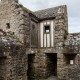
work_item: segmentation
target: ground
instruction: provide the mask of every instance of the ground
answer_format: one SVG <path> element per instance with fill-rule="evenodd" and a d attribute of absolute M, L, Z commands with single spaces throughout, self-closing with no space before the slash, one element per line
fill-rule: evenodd
<path fill-rule="evenodd" d="M 57 77 L 53 76 L 50 77 L 46 79 L 39 79 L 42 80 L 58 80 Z"/>
<path fill-rule="evenodd" d="M 59 80 L 54 76 L 52 76 L 47 79 L 48 80 Z"/>

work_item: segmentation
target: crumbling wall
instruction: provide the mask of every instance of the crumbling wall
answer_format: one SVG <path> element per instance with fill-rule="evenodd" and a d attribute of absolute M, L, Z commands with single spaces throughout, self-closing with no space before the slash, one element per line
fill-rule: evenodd
<path fill-rule="evenodd" d="M 24 8 L 23 6 L 19 5 L 18 0 L 2 0 L 0 4 L 0 32 L 1 30 L 0 35 L 3 34 L 4 34 L 1 42 L 0 44 L 0 46 L 2 42 L 6 42 L 7 44 L 5 44 L 6 49 L 8 47 L 7 45 L 8 44 L 10 44 L 10 45 L 9 49 L 10 48 L 8 51 L 9 52 L 7 56 L 6 57 L 6 59 L 2 58 L 0 61 L 1 61 L 0 69 L 1 67 L 0 71 L 0 75 L 1 73 L 0 78 L 2 80 L 27 80 L 27 61 L 26 48 L 29 48 L 30 46 L 30 36 L 29 21 L 30 20 L 29 17 L 28 13 Z M 7 42 L 8 41 L 13 42 L 13 44 Z M 19 47 L 17 47 L 14 45 L 19 45 Z M 5 52 L 6 55 L 7 52 L 7 49 Z M 2 45 L 0 48 L 1 49 L 2 49 Z M 14 35 L 15 37 L 15 38 L 13 37 Z M 3 57 L 5 56 L 0 56 Z M 2 32 L 4 33 L 1 33 Z M 12 37 L 14 38 L 11 38 Z"/>
<path fill-rule="evenodd" d="M 80 63 L 80 33 L 73 33 L 68 35 L 68 36 L 65 42 L 64 51 L 63 52 L 65 56 L 64 56 L 64 76 L 66 78 L 66 80 L 70 80 L 71 79 L 73 80 L 77 79 L 78 80 L 80 79 L 80 69 L 79 66 L 80 66 L 79 62 Z M 67 58 L 67 55 L 69 55 L 69 57 L 68 58 L 70 58 L 70 60 L 73 55 L 75 55 L 73 61 L 75 62 L 71 65 L 70 63 L 68 64 L 66 63 L 68 60 L 67 61 L 65 60 Z M 65 53 L 66 53 L 66 56 Z M 71 56 L 71 57 L 70 56 Z"/>
<path fill-rule="evenodd" d="M 18 49 L 16 53 L 14 49 L 13 50 L 12 54 L 11 52 L 11 56 L 10 60 L 8 64 L 10 64 L 10 68 L 9 66 L 10 70 L 10 74 L 11 73 L 9 78 L 13 80 L 21 80 L 19 79 L 23 80 L 27 80 L 27 72 L 28 66 L 27 55 L 25 53 L 25 47 L 24 50 L 22 46 L 21 48 Z M 14 51 L 15 53 L 16 54 L 13 53 Z M 8 70 L 9 70 L 9 69 L 8 68 Z"/>
<path fill-rule="evenodd" d="M 22 42 L 20 43 L 26 43 L 26 46 L 29 47 L 30 40 L 30 36 L 29 21 L 29 15 L 27 11 L 25 11 L 24 7 L 19 4 L 18 1 L 19 0 L 5 0 L 7 1 L 3 0 L 2 0 L 0 4 L 0 29 L 1 29 L 6 32 L 11 33 L 11 34 L 16 36 L 18 38 L 20 38 L 18 39 Z"/>
<path fill-rule="evenodd" d="M 21 80 L 19 79 L 23 80 L 26 79 L 27 80 L 27 70 L 28 66 L 27 68 L 28 65 L 27 60 L 27 56 L 25 52 L 26 52 L 26 50 L 24 46 L 19 42 L 16 42 L 17 38 L 13 38 L 13 36 L 10 37 L 8 34 L 7 37 L 3 35 L 1 37 L 1 33 L 0 35 L 0 79 L 3 80 L 11 80 L 9 79 L 14 80 Z"/>

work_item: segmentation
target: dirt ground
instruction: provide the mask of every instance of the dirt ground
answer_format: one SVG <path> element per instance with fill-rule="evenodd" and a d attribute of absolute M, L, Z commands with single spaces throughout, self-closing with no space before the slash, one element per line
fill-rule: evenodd
<path fill-rule="evenodd" d="M 42 80 L 58 80 L 57 77 L 53 76 L 52 76 L 47 79 L 39 79 Z"/>
<path fill-rule="evenodd" d="M 58 80 L 57 77 L 52 76 L 47 79 L 45 80 Z"/>

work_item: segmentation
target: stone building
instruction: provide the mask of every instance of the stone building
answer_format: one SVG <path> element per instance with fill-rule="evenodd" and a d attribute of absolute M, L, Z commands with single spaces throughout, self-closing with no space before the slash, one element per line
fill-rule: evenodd
<path fill-rule="evenodd" d="M 80 39 L 80 33 L 76 33 L 70 34 L 68 32 L 68 23 L 67 10 L 67 6 L 65 5 L 60 6 L 43 10 L 41 10 L 34 12 L 31 11 L 20 4 L 19 5 L 18 0 L 1 0 L 0 7 L 0 80 L 42 80 L 46 79 L 51 76 L 56 76 L 58 79 L 63 80 L 80 80 L 80 68 L 79 70 L 80 62 Z"/>

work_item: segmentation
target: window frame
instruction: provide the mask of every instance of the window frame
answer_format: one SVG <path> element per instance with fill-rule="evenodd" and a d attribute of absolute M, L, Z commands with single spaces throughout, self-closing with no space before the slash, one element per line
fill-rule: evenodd
<path fill-rule="evenodd" d="M 51 26 L 49 25 L 44 25 L 44 34 L 50 34 L 51 28 Z M 49 26 L 49 32 L 46 32 L 46 31 L 45 27 L 48 26 Z"/>

